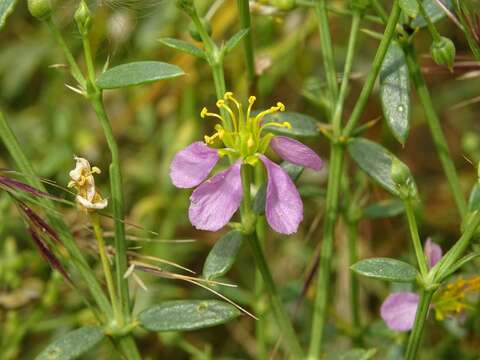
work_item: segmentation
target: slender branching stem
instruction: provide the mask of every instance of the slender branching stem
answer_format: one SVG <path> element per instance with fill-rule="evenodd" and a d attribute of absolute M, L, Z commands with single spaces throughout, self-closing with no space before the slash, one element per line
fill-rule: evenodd
<path fill-rule="evenodd" d="M 412 198 L 404 200 L 405 211 L 407 219 L 410 232 L 411 238 L 415 253 L 416 257 L 417 263 L 419 267 L 422 278 L 425 278 L 428 272 L 428 267 L 426 257 L 423 250 L 416 220 L 414 208 Z"/>
<path fill-rule="evenodd" d="M 245 36 L 243 40 L 246 65 L 247 73 L 251 87 L 255 81 L 255 69 L 254 58 L 253 37 L 252 33 L 250 12 L 248 0 L 237 0 L 237 6 L 240 18 L 240 25 L 241 29 L 249 29 L 249 32 Z"/>
<path fill-rule="evenodd" d="M 110 264 L 106 250 L 105 241 L 103 236 L 103 232 L 100 223 L 99 215 L 95 213 L 91 213 L 90 216 L 91 223 L 94 231 L 95 237 L 97 241 L 97 245 L 106 282 L 108 291 L 110 298 L 114 314 L 115 320 L 117 323 L 121 323 L 122 319 L 121 309 L 120 308 L 117 297 Z"/>
<path fill-rule="evenodd" d="M 434 292 L 433 290 L 422 290 L 419 301 L 416 314 L 414 325 L 410 335 L 405 356 L 405 360 L 413 360 L 417 359 L 417 355 L 419 347 L 422 337 L 423 331 L 428 314 L 429 309 L 431 300 Z"/>
<path fill-rule="evenodd" d="M 333 48 L 329 25 L 326 3 L 326 0 L 316 0 L 315 5 L 315 9 L 317 16 L 317 22 L 318 22 L 322 53 L 324 68 L 330 100 L 330 106 L 333 106 L 336 100 L 338 91 L 338 87 L 336 69 Z"/>
<path fill-rule="evenodd" d="M 285 345 L 285 349 L 294 359 L 304 359 L 303 352 L 292 324 L 280 298 L 263 250 L 256 232 L 256 227 L 255 220 L 255 216 L 252 212 L 251 208 L 252 204 L 250 188 L 252 182 L 251 169 L 251 165 L 242 165 L 241 173 L 243 192 L 243 200 L 241 208 L 241 212 L 242 220 L 245 236 L 248 241 L 255 260 L 256 265 L 262 276 L 263 282 L 271 304 L 276 320 L 281 331 L 282 340 Z"/>
<path fill-rule="evenodd" d="M 404 48 L 406 55 L 406 59 L 412 81 L 424 110 L 427 122 L 431 132 L 436 150 L 439 157 L 459 213 L 463 220 L 467 212 L 467 204 L 461 188 L 460 181 L 444 134 L 440 124 L 440 121 L 434 107 L 432 99 L 421 70 L 414 48 L 412 44 L 405 44 Z"/>

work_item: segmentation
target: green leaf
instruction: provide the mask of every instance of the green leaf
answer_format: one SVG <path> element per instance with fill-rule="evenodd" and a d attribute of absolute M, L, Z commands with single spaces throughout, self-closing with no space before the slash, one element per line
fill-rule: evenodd
<path fill-rule="evenodd" d="M 266 189 L 266 182 L 260 186 L 255 197 L 253 202 L 252 209 L 255 213 L 261 215 L 265 213 Z M 283 169 L 287 172 L 292 180 L 296 182 L 303 172 L 304 168 L 301 166 L 297 165 L 284 161 L 281 165 Z"/>
<path fill-rule="evenodd" d="M 217 241 L 208 255 L 203 268 L 203 276 L 207 279 L 213 279 L 222 276 L 228 272 L 234 263 L 243 241 L 243 237 L 240 231 L 233 230 L 223 236 Z"/>
<path fill-rule="evenodd" d="M 318 129 L 317 122 L 313 117 L 303 114 L 295 112 L 279 112 L 265 116 L 263 123 L 272 122 L 281 123 L 288 122 L 293 127 L 290 129 L 284 127 L 272 126 L 265 127 L 269 131 L 275 134 L 285 135 L 289 136 L 306 137 L 317 137 L 320 133 Z"/>
<path fill-rule="evenodd" d="M 419 10 L 419 6 L 417 2 L 417 0 L 399 0 L 399 5 L 402 10 L 407 16 L 411 18 L 415 18 L 418 14 Z"/>
<path fill-rule="evenodd" d="M 438 5 L 437 0 L 423 0 L 423 6 L 426 12 L 430 18 L 432 22 L 436 22 L 444 18 L 446 15 L 442 8 Z M 427 22 L 425 20 L 423 16 L 419 15 L 412 21 L 411 26 L 414 28 L 422 28 L 427 26 Z M 453 5 L 452 0 L 442 0 L 443 4 L 450 10 L 453 9 Z"/>
<path fill-rule="evenodd" d="M 75 359 L 89 350 L 99 343 L 105 336 L 101 328 L 99 327 L 82 327 L 82 328 L 69 332 L 53 342 L 34 359 L 39 360 L 64 360 Z"/>
<path fill-rule="evenodd" d="M 402 261 L 390 258 L 371 258 L 369 259 L 365 259 L 358 262 L 351 266 L 351 269 L 358 274 L 366 277 L 384 280 L 392 282 L 411 282 L 415 280 L 417 275 L 417 272 L 415 268 L 409 264 Z"/>
<path fill-rule="evenodd" d="M 249 30 L 250 29 L 242 29 L 234 35 L 227 41 L 225 45 L 224 50 L 227 54 L 233 50 L 244 37 L 248 34 Z"/>
<path fill-rule="evenodd" d="M 469 198 L 468 207 L 469 211 L 472 212 L 480 209 L 480 184 L 477 182 L 473 187 L 470 194 Z"/>
<path fill-rule="evenodd" d="M 5 25 L 6 19 L 13 11 L 15 6 L 16 6 L 17 1 L 15 0 L 0 0 L 0 29 Z"/>
<path fill-rule="evenodd" d="M 480 252 L 474 252 L 466 255 L 460 259 L 455 263 L 454 263 L 449 271 L 442 279 L 442 280 L 450 276 L 460 269 L 465 265 L 471 261 L 479 257 L 480 257 Z"/>
<path fill-rule="evenodd" d="M 377 349 L 374 348 L 366 350 L 366 349 L 355 348 L 345 352 L 339 354 L 337 353 L 331 353 L 326 356 L 325 360 L 368 360 L 373 358 L 377 352 Z"/>
<path fill-rule="evenodd" d="M 400 45 L 396 42 L 392 42 L 385 57 L 380 74 L 380 95 L 384 116 L 390 129 L 395 137 L 400 143 L 404 144 L 408 135 L 410 126 L 410 84 L 409 73 L 404 53 Z"/>
<path fill-rule="evenodd" d="M 192 44 L 182 40 L 171 38 L 165 37 L 167 38 L 163 38 L 159 39 L 160 42 L 166 46 L 200 58 L 204 59 L 206 58 L 205 53 L 202 49 L 199 48 Z"/>
<path fill-rule="evenodd" d="M 235 318 L 240 315 L 239 310 L 232 305 L 218 300 L 180 300 L 176 301 L 169 301 L 159 305 L 154 306 L 140 313 L 138 319 L 142 327 L 148 330 L 160 332 L 165 331 L 185 331 L 205 328 L 223 324 Z"/>
<path fill-rule="evenodd" d="M 380 219 L 391 218 L 397 216 L 405 212 L 403 201 L 396 199 L 389 199 L 391 200 L 386 200 L 371 204 L 363 210 L 363 217 L 370 219 Z"/>
<path fill-rule="evenodd" d="M 395 156 L 382 146 L 369 140 L 361 138 L 353 138 L 348 144 L 348 150 L 351 156 L 358 166 L 383 187 L 393 195 L 400 196 L 400 194 L 391 176 L 392 160 Z M 410 173 L 408 183 L 414 184 L 414 181 Z M 399 163 L 404 165 L 408 169 L 401 161 L 397 159 Z"/>
<path fill-rule="evenodd" d="M 161 80 L 174 78 L 185 74 L 178 66 L 162 62 L 150 61 L 143 61 L 125 64 L 114 67 L 101 74 L 97 81 L 97 85 L 102 89 L 111 89 L 120 88 L 148 83 L 150 83 Z"/>

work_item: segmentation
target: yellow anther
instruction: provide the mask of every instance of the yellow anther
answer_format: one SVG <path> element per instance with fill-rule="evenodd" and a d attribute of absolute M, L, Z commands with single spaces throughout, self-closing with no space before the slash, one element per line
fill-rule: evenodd
<path fill-rule="evenodd" d="M 208 113 L 208 109 L 205 107 L 204 107 L 201 112 L 200 114 L 201 118 L 205 118 L 206 117 Z"/>
<path fill-rule="evenodd" d="M 255 142 L 251 136 L 250 136 L 248 140 L 247 141 L 247 147 L 249 148 L 253 148 L 255 144 Z"/>
<path fill-rule="evenodd" d="M 254 96 L 250 96 L 248 99 L 249 104 L 252 105 L 254 105 L 252 104 L 256 101 L 256 97 Z"/>
<path fill-rule="evenodd" d="M 233 92 L 227 91 L 226 93 L 225 91 L 224 98 L 225 100 L 233 98 Z"/>
<path fill-rule="evenodd" d="M 283 103 L 279 102 L 277 102 L 277 106 L 279 111 L 284 112 L 285 110 L 285 105 Z"/>
<path fill-rule="evenodd" d="M 94 166 L 93 168 L 92 166 L 91 173 L 94 174 L 101 174 L 101 171 L 98 167 Z"/>
<path fill-rule="evenodd" d="M 223 99 L 219 99 L 218 101 L 217 99 L 216 105 L 219 109 L 220 108 L 224 106 L 225 106 L 225 101 Z"/>
<path fill-rule="evenodd" d="M 72 180 L 68 183 L 67 187 L 70 188 L 72 188 L 76 186 L 76 182 Z"/>
<path fill-rule="evenodd" d="M 214 140 L 217 138 L 219 138 L 219 134 L 218 132 L 216 133 L 211 136 L 209 136 L 205 135 L 204 138 L 206 144 L 213 144 Z"/>
<path fill-rule="evenodd" d="M 289 122 L 285 121 L 284 123 L 283 121 L 283 126 L 288 129 L 292 129 L 292 126 Z"/>

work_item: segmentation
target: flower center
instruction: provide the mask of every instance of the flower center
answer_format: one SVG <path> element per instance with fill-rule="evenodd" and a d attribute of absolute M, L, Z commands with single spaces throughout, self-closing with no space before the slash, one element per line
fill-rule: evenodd
<path fill-rule="evenodd" d="M 224 144 L 224 148 L 219 149 L 220 156 L 231 155 L 238 158 L 242 158 L 245 162 L 253 164 L 258 160 L 258 156 L 266 151 L 271 140 L 274 135 L 267 130 L 273 126 L 287 128 L 291 128 L 291 124 L 287 122 L 264 122 L 264 117 L 270 114 L 285 111 L 285 106 L 280 102 L 266 110 L 260 112 L 254 115 L 252 111 L 252 107 L 256 100 L 255 96 L 250 96 L 248 100 L 248 107 L 245 109 L 239 101 L 234 97 L 232 92 L 226 92 L 223 99 L 218 100 L 216 104 L 219 110 L 223 110 L 223 114 L 227 114 L 229 118 L 228 120 L 224 115 L 211 112 L 205 107 L 201 110 L 201 118 L 211 117 L 220 121 L 214 127 L 215 133 L 210 136 L 206 135 L 203 139 L 207 145 L 213 145 L 219 142 Z M 232 125 L 233 126 L 229 126 L 229 119 Z"/>

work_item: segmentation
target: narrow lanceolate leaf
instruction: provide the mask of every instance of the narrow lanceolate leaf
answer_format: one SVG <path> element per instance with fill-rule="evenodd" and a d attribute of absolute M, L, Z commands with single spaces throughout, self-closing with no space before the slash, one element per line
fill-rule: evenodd
<path fill-rule="evenodd" d="M 249 31 L 249 29 L 242 29 L 234 35 L 226 42 L 224 50 L 226 54 L 227 53 L 231 52 L 247 34 Z"/>
<path fill-rule="evenodd" d="M 363 211 L 363 217 L 370 219 L 380 219 L 391 218 L 402 214 L 405 210 L 403 201 L 396 199 L 389 199 L 391 200 L 386 200 L 371 204 L 366 207 Z"/>
<path fill-rule="evenodd" d="M 7 17 L 12 13 L 17 2 L 16 0 L 0 0 L 0 29 L 4 26 Z"/>
<path fill-rule="evenodd" d="M 380 74 L 380 92 L 381 100 L 384 116 L 390 129 L 395 137 L 400 143 L 404 144 L 409 133 L 410 121 L 410 82 L 408 69 L 404 53 L 400 45 L 396 42 L 392 42 L 385 57 Z"/>
<path fill-rule="evenodd" d="M 264 183 L 259 188 L 253 202 L 252 209 L 255 213 L 261 215 L 265 213 L 266 190 L 266 183 Z M 297 165 L 284 161 L 281 165 L 283 169 L 287 172 L 292 180 L 296 182 L 302 173 L 303 173 L 304 167 Z"/>
<path fill-rule="evenodd" d="M 305 137 L 314 137 L 319 135 L 318 125 L 316 120 L 311 116 L 295 112 L 279 112 L 265 116 L 263 123 L 266 124 L 269 122 L 284 124 L 282 123 L 287 122 L 291 125 L 291 129 L 285 127 L 271 126 L 265 127 L 271 132 L 277 134 L 290 136 Z"/>
<path fill-rule="evenodd" d="M 216 300 L 180 300 L 166 302 L 162 304 L 154 306 L 140 313 L 138 317 L 141 326 L 148 330 L 160 332 L 165 331 L 185 331 L 206 328 L 226 323 L 240 315 L 240 311 L 228 303 Z"/>
<path fill-rule="evenodd" d="M 34 359 L 37 360 L 64 360 L 77 359 L 77 358 L 91 349 L 101 341 L 105 336 L 101 328 L 99 327 L 82 327 L 82 328 L 69 332 L 53 342 Z"/>
<path fill-rule="evenodd" d="M 399 0 L 399 5 L 402 10 L 407 16 L 411 18 L 415 18 L 418 14 L 419 10 L 419 8 L 417 0 Z"/>
<path fill-rule="evenodd" d="M 162 80 L 174 78 L 186 74 L 178 66 L 162 62 L 150 61 L 144 61 L 120 65 L 112 68 L 101 74 L 97 81 L 97 85 L 102 89 L 109 89 L 120 88 L 143 84 L 150 83 Z"/>
<path fill-rule="evenodd" d="M 423 0 L 423 6 L 432 22 L 436 22 L 442 19 L 446 16 L 445 11 L 438 5 L 437 0 Z M 427 26 L 427 23 L 425 19 L 422 15 L 419 15 L 412 21 L 411 26 L 414 28 L 422 28 Z M 440 0 L 444 5 L 444 6 L 450 10 L 453 9 L 453 4 L 452 0 Z"/>
<path fill-rule="evenodd" d="M 205 52 L 201 49 L 190 43 L 185 41 L 173 38 L 162 38 L 158 40 L 166 46 L 200 58 L 205 59 Z"/>
<path fill-rule="evenodd" d="M 383 187 L 393 195 L 400 196 L 400 194 L 391 176 L 392 160 L 396 157 L 382 146 L 369 140 L 361 138 L 355 138 L 348 142 L 348 150 L 351 156 L 358 166 Z M 414 184 L 413 178 L 410 174 L 408 182 Z M 403 164 L 400 160 L 396 159 L 399 163 Z"/>
<path fill-rule="evenodd" d="M 233 230 L 220 238 L 209 253 L 205 262 L 203 269 L 203 276 L 207 279 L 214 279 L 224 275 L 228 272 L 234 263 L 243 241 L 243 237 L 240 231 Z"/>
<path fill-rule="evenodd" d="M 358 262 L 351 266 L 351 269 L 358 274 L 366 277 L 384 280 L 392 282 L 411 282 L 415 280 L 417 275 L 417 272 L 415 268 L 409 264 L 392 258 L 370 258 Z"/>

